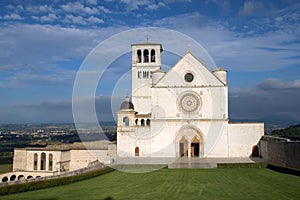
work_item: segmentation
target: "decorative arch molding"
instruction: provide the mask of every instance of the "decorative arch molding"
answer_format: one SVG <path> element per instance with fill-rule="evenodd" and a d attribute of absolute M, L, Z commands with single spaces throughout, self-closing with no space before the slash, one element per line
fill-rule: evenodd
<path fill-rule="evenodd" d="M 176 156 L 179 157 L 203 157 L 204 153 L 204 149 L 205 137 L 201 130 L 196 127 L 192 125 L 187 125 L 182 127 L 177 131 L 174 143 L 175 143 L 175 148 Z M 184 138 L 187 142 L 187 144 L 182 142 Z"/>

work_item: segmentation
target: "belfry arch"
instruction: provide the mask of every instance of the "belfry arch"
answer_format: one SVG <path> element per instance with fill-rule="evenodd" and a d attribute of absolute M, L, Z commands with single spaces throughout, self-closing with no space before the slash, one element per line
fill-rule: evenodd
<path fill-rule="evenodd" d="M 181 128 L 180 128 L 177 132 L 175 140 L 175 148 L 176 156 L 179 157 L 200 157 L 200 158 L 204 156 L 204 136 L 202 132 L 197 128 L 192 126 L 185 126 Z"/>

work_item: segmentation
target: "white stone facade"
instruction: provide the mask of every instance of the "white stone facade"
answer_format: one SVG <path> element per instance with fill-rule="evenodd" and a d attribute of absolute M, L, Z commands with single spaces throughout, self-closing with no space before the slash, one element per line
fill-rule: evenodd
<path fill-rule="evenodd" d="M 228 90 L 226 74 L 226 70 L 218 68 L 214 71 L 209 70 L 189 51 L 167 72 L 161 71 L 161 56 L 162 48 L 161 44 L 143 43 L 141 44 L 132 44 L 132 100 L 130 101 L 128 97 L 122 104 L 118 116 L 117 141 L 117 157 L 148 157 L 157 158 L 162 157 L 175 158 L 183 156 L 188 157 L 247 157 L 251 156 L 253 146 L 257 144 L 264 133 L 264 123 L 230 123 L 228 117 Z"/>
<path fill-rule="evenodd" d="M 113 143 L 106 140 L 97 141 L 80 143 L 56 145 L 49 145 L 43 148 L 18 148 L 14 149 L 13 172 L 6 173 L 0 175 L 0 183 L 3 182 L 20 180 L 41 177 L 64 174 L 70 172 L 81 169 L 94 166 L 101 163 L 107 165 L 111 164 L 112 160 L 116 154 L 116 145 Z"/>

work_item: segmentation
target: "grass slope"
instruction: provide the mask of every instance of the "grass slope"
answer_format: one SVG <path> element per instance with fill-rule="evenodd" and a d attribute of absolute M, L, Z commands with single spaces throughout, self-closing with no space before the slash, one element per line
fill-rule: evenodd
<path fill-rule="evenodd" d="M 155 172 L 135 174 L 115 171 L 91 179 L 62 186 L 46 189 L 4 196 L 0 197 L 2 200 L 17 199 L 27 200 L 40 199 L 70 199 L 74 200 L 79 199 L 167 199 L 220 199 L 224 200 L 231 199 L 300 199 L 300 194 L 299 186 L 300 184 L 300 177 L 280 173 L 263 168 L 253 168 L 251 169 L 244 168 L 240 169 L 163 169 Z"/>
<path fill-rule="evenodd" d="M 0 166 L 0 174 L 8 172 L 11 172 L 12 170 L 12 164 L 3 164 L 1 165 Z"/>

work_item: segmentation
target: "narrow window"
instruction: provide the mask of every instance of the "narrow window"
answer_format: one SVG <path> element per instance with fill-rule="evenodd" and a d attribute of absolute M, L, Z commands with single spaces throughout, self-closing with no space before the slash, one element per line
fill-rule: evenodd
<path fill-rule="evenodd" d="M 139 156 L 139 147 L 135 147 L 135 156 Z"/>
<path fill-rule="evenodd" d="M 143 118 L 141 121 L 141 126 L 145 126 L 145 120 Z"/>
<path fill-rule="evenodd" d="M 138 119 L 136 119 L 135 122 L 136 125 L 138 125 Z"/>
<path fill-rule="evenodd" d="M 141 75 L 141 71 L 138 71 L 138 77 L 139 79 L 142 78 Z"/>
<path fill-rule="evenodd" d="M 124 117 L 123 120 L 123 122 L 125 126 L 129 126 L 129 118 L 128 117 Z"/>
<path fill-rule="evenodd" d="M 142 59 L 142 54 L 141 50 L 138 50 L 137 53 L 137 62 L 140 63 L 141 63 Z"/>
<path fill-rule="evenodd" d="M 146 122 L 147 126 L 150 126 L 150 119 L 147 119 Z"/>
<path fill-rule="evenodd" d="M 52 171 L 53 169 L 53 155 L 51 154 L 49 154 L 49 171 Z"/>
<path fill-rule="evenodd" d="M 46 168 L 46 155 L 47 154 L 43 153 L 41 155 L 41 161 L 40 170 L 45 170 Z"/>
<path fill-rule="evenodd" d="M 151 62 L 155 62 L 155 50 L 153 48 L 151 51 Z"/>
<path fill-rule="evenodd" d="M 149 52 L 146 48 L 143 53 L 144 55 L 144 62 L 149 62 Z"/>
<path fill-rule="evenodd" d="M 34 161 L 33 166 L 34 170 L 37 170 L 38 156 L 38 155 L 36 152 L 34 155 Z"/>

